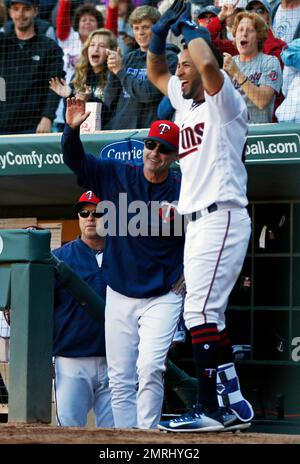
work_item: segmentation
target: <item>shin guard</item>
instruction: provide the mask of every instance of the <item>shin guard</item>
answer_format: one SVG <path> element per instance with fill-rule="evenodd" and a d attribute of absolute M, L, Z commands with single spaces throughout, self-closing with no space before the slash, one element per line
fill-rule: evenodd
<path fill-rule="evenodd" d="M 233 363 L 229 363 L 218 366 L 217 371 L 217 394 L 219 406 L 228 408 L 243 422 L 248 422 L 253 418 L 254 414 L 251 404 L 243 397 L 240 388 L 239 380 Z"/>

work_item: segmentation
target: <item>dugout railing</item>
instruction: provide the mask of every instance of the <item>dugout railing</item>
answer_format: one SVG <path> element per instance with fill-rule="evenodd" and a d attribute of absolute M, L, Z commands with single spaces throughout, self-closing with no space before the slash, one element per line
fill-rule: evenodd
<path fill-rule="evenodd" d="M 252 235 L 243 270 L 231 296 L 228 314 L 229 331 L 236 350 L 238 369 L 245 394 L 254 405 L 256 415 L 253 430 L 286 433 L 300 433 L 300 284 L 300 142 L 300 124 L 268 124 L 250 126 L 246 154 L 246 163 L 249 179 L 248 185 L 249 209 L 252 220 Z M 60 134 L 51 134 L 43 136 L 0 137 L 0 200 L 2 217 L 19 217 L 23 215 L 58 219 L 72 217 L 71 206 L 81 190 L 76 186 L 76 178 L 63 163 L 60 145 Z M 147 129 L 133 131 L 103 132 L 82 136 L 85 149 L 97 156 L 116 157 L 123 161 L 140 163 L 143 146 L 142 141 L 147 133 Z M 183 348 L 180 365 L 192 374 L 193 368 L 190 346 L 188 341 Z"/>

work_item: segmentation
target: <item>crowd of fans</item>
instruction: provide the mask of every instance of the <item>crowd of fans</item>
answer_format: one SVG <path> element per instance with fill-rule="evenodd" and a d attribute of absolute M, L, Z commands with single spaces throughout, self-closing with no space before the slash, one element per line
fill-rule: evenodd
<path fill-rule="evenodd" d="M 0 0 L 0 134 L 29 133 L 42 133 L 62 131 L 65 123 L 65 109 L 66 97 L 77 96 L 89 102 L 101 103 L 101 129 L 118 129 L 148 128 L 160 116 L 177 118 L 169 103 L 147 78 L 146 65 L 146 55 L 152 33 L 151 28 L 173 0 L 90 0 L 86 2 L 82 0 Z M 191 0 L 191 15 L 194 22 L 207 28 L 213 43 L 223 55 L 224 69 L 231 78 L 236 88 L 244 96 L 249 112 L 249 123 L 300 122 L 300 0 L 205 0 Z M 170 33 L 168 39 L 168 61 L 170 72 L 175 74 L 177 65 L 177 57 L 185 45 Z"/>

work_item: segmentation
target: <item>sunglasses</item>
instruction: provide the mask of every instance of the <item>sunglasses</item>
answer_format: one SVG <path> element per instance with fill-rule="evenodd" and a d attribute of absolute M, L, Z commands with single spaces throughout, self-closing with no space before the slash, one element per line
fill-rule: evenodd
<path fill-rule="evenodd" d="M 266 13 L 266 10 L 265 9 L 261 7 L 256 7 L 258 8 L 249 8 L 248 11 L 257 13 L 258 14 L 262 14 Z"/>
<path fill-rule="evenodd" d="M 159 152 L 163 154 L 170 154 L 174 152 L 175 150 L 170 149 L 164 145 L 160 143 L 156 142 L 152 140 L 145 140 L 144 145 L 145 143 L 145 147 L 149 150 L 153 150 L 158 147 Z"/>
<path fill-rule="evenodd" d="M 87 210 L 83 210 L 78 213 L 81 218 L 88 218 L 91 214 L 94 218 L 98 218 L 102 217 L 103 214 L 99 212 L 95 211 L 97 210 L 91 211 Z"/>

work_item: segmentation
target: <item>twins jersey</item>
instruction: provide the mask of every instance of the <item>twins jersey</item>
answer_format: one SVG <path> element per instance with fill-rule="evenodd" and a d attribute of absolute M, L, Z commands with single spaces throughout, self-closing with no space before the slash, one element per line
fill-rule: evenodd
<path fill-rule="evenodd" d="M 244 208 L 248 203 L 246 195 L 247 173 L 242 159 L 247 139 L 247 107 L 242 97 L 235 89 L 226 73 L 222 71 L 224 78 L 223 86 L 218 93 L 212 96 L 205 93 L 205 101 L 201 104 L 182 98 L 181 83 L 177 76 L 171 76 L 168 87 L 168 95 L 173 107 L 180 112 L 180 148 L 179 152 L 182 175 L 182 181 L 178 209 L 181 214 L 189 214 L 217 202 L 230 202 Z"/>
<path fill-rule="evenodd" d="M 233 56 L 233 59 L 242 73 L 246 76 L 250 82 L 257 86 L 270 86 L 278 94 L 280 91 L 282 83 L 282 73 L 279 61 L 276 56 L 267 55 L 259 52 L 254 58 L 248 61 L 241 61 L 240 55 Z M 245 101 L 248 109 L 248 122 L 253 124 L 264 123 L 268 123 L 272 122 L 272 117 L 274 105 L 275 94 L 266 107 L 262 109 L 258 108 L 244 92 L 238 83 L 236 79 L 233 79 L 233 83 L 236 89 L 239 90 Z"/>

